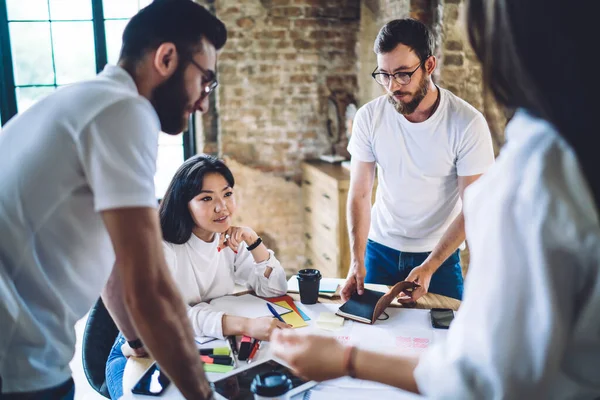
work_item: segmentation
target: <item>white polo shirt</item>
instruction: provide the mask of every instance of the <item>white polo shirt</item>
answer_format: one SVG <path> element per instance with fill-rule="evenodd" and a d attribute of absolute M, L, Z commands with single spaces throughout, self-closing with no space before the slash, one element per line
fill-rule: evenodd
<path fill-rule="evenodd" d="M 61 88 L 8 122 L 0 134 L 0 369 L 4 392 L 34 391 L 55 386 L 67 380 L 71 374 L 68 364 L 74 355 L 75 339 L 74 324 L 88 311 L 100 294 L 114 264 L 114 253 L 99 211 L 133 206 L 156 207 L 153 178 L 156 167 L 157 146 L 160 124 L 157 115 L 149 101 L 140 95 L 132 78 L 124 69 L 108 65 L 95 79 Z"/>
<path fill-rule="evenodd" d="M 465 217 L 471 260 L 462 303 L 450 328 L 446 341 L 433 346 L 421 357 L 414 375 L 421 393 L 435 399 L 600 399 L 600 225 L 598 212 L 573 150 L 548 123 L 519 110 L 506 128 L 507 142 L 493 168 L 465 191 Z"/>
<path fill-rule="evenodd" d="M 372 209 L 369 238 L 388 247 L 405 252 L 431 252 L 446 230 L 462 209 L 458 186 L 458 176 L 470 176 L 484 173 L 494 162 L 494 157 L 490 131 L 483 115 L 473 107 L 447 90 L 440 88 L 440 103 L 433 115 L 423 122 L 413 123 L 397 112 L 383 95 L 360 108 L 356 114 L 348 150 L 354 159 L 365 162 L 376 162 L 378 183 L 375 203 Z"/>

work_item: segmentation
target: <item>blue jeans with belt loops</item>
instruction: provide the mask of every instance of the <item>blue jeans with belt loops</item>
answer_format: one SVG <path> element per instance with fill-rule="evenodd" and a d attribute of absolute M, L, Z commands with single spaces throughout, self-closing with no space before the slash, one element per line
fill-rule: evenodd
<path fill-rule="evenodd" d="M 392 286 L 401 281 L 404 281 L 413 268 L 418 266 L 429 256 L 430 252 L 413 253 L 407 252 L 403 252 L 393 249 L 368 239 L 366 250 L 365 261 L 366 272 L 365 283 L 386 284 L 384 285 Z M 442 295 L 462 300 L 464 282 L 460 262 L 459 250 L 456 250 L 439 268 L 432 276 L 428 292 Z"/>

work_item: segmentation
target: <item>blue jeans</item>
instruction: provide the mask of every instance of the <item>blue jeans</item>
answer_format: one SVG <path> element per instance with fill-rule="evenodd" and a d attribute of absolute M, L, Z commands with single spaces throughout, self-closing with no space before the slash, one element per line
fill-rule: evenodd
<path fill-rule="evenodd" d="M 123 354 L 120 347 L 127 341 L 120 332 L 117 337 L 107 360 L 105 373 L 106 375 L 106 383 L 111 399 L 119 399 L 123 394 L 123 376 L 125 368 L 127 362 L 127 358 Z"/>
<path fill-rule="evenodd" d="M 55 387 L 38 391 L 32 392 L 2 393 L 2 380 L 0 376 L 0 398 L 4 400 L 73 400 L 75 389 L 74 382 L 72 378 L 62 384 Z"/>
<path fill-rule="evenodd" d="M 365 283 L 385 284 L 391 286 L 405 279 L 413 268 L 418 266 L 429 256 L 429 252 L 416 253 L 402 252 L 388 247 L 368 239 L 366 250 L 365 261 L 366 272 Z M 454 298 L 461 300 L 463 292 L 463 280 L 459 254 L 459 250 L 455 251 L 439 268 L 432 276 L 428 291 L 434 293 Z"/>

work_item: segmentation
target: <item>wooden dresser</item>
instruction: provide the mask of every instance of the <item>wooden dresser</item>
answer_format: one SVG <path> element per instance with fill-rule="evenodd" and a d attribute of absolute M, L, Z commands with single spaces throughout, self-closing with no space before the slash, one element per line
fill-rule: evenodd
<path fill-rule="evenodd" d="M 304 235 L 306 261 L 305 268 L 318 268 L 324 277 L 346 277 L 350 262 L 350 254 L 346 218 L 346 205 L 350 180 L 350 174 L 348 170 L 340 165 L 319 161 L 310 161 L 302 163 L 302 180 L 305 228 Z"/>

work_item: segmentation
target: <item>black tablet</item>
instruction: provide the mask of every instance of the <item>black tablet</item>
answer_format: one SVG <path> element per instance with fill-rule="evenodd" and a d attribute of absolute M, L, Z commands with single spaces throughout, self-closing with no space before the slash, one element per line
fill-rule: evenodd
<path fill-rule="evenodd" d="M 292 389 L 289 394 L 291 399 L 293 395 L 304 392 L 317 384 L 315 381 L 306 381 L 294 375 L 291 369 L 274 359 L 270 359 L 248 365 L 230 372 L 212 383 L 215 393 L 215 399 L 238 400 L 253 400 L 254 396 L 250 389 L 251 383 L 256 375 L 268 372 L 279 372 L 284 374 L 289 377 L 292 383 Z"/>

